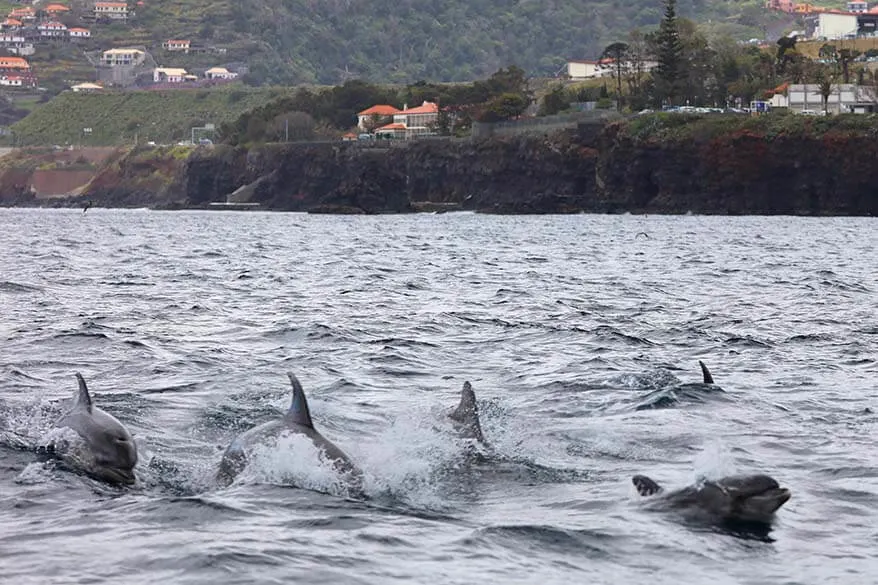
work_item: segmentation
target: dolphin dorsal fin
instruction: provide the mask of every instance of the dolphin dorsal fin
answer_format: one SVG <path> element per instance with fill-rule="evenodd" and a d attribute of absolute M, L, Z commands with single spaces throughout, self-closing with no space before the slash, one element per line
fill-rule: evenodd
<path fill-rule="evenodd" d="M 78 390 L 74 400 L 74 408 L 81 408 L 86 410 L 90 414 L 92 413 L 93 403 L 88 389 L 86 383 L 80 373 L 75 373 L 78 383 Z"/>
<path fill-rule="evenodd" d="M 313 424 L 304 390 L 298 380 L 292 372 L 286 372 L 290 380 L 293 390 L 291 405 L 285 416 L 289 421 L 308 427 L 313 428 Z"/>
<path fill-rule="evenodd" d="M 484 437 L 481 428 L 475 394 L 470 381 L 465 381 L 461 393 L 461 400 L 455 410 L 448 415 L 451 419 L 467 427 L 472 434 L 472 437 L 484 443 Z"/>
<path fill-rule="evenodd" d="M 632 478 L 632 481 L 638 492 L 642 496 L 648 496 L 653 495 L 662 491 L 662 487 L 656 482 L 647 476 L 637 475 Z"/>
<path fill-rule="evenodd" d="M 703 384 L 715 384 L 711 373 L 703 362 L 699 360 L 699 364 L 703 375 Z"/>
<path fill-rule="evenodd" d="M 461 394 L 461 399 L 459 404 L 455 410 L 450 415 L 452 419 L 460 422 L 464 422 L 473 417 L 477 417 L 477 406 L 474 391 L 470 382 L 466 381 L 463 386 Z"/>

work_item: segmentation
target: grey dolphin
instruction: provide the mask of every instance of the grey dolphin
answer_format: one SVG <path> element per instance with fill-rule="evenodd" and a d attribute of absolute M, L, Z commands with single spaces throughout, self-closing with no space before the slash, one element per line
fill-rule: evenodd
<path fill-rule="evenodd" d="M 333 468 L 347 480 L 348 487 L 355 493 L 362 494 L 362 472 L 343 451 L 317 431 L 314 426 L 305 394 L 300 381 L 289 371 L 287 374 L 292 386 L 293 393 L 290 407 L 282 418 L 264 423 L 252 428 L 235 438 L 224 453 L 216 479 L 223 484 L 229 484 L 246 467 L 248 450 L 271 439 L 276 439 L 284 430 L 307 436 L 332 464 Z"/>
<path fill-rule="evenodd" d="M 474 391 L 470 382 L 465 380 L 462 388 L 460 401 L 458 405 L 448 416 L 452 421 L 457 432 L 460 437 L 470 439 L 474 439 L 486 446 L 489 446 L 483 435 L 480 423 L 478 408 Z"/>
<path fill-rule="evenodd" d="M 67 462 L 82 469 L 87 474 L 112 483 L 131 484 L 135 482 L 134 469 L 138 460 L 136 445 L 126 427 L 113 416 L 94 405 L 86 383 L 80 373 L 76 373 L 78 388 L 72 407 L 55 422 L 54 427 L 58 429 L 68 428 L 76 432 L 85 442 L 81 445 L 74 445 L 54 443 L 49 446 L 48 450 Z"/>
<path fill-rule="evenodd" d="M 666 492 L 657 482 L 644 475 L 636 475 L 631 479 L 641 496 L 658 495 L 662 505 L 668 508 L 689 510 L 699 512 L 708 518 L 723 521 L 732 521 L 769 524 L 773 519 L 775 512 L 790 499 L 791 493 L 788 489 L 780 487 L 777 481 L 770 476 L 758 474 L 750 475 L 729 476 L 717 480 L 709 481 L 670 492 Z"/>

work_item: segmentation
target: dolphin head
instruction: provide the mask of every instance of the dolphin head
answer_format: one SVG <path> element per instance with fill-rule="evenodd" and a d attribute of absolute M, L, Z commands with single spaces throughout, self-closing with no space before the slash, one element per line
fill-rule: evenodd
<path fill-rule="evenodd" d="M 88 473 L 106 481 L 130 485 L 135 482 L 134 468 L 138 460 L 136 444 L 125 426 L 113 416 L 94 405 L 85 382 L 80 373 L 75 373 L 79 386 L 73 407 L 69 413 L 59 421 L 58 426 L 66 426 L 75 431 L 84 440 L 88 453 Z"/>
<path fill-rule="evenodd" d="M 730 505 L 729 519 L 750 522 L 770 522 L 775 512 L 791 498 L 790 489 L 782 488 L 774 478 L 766 475 L 751 475 L 725 478 L 716 483 L 728 496 L 731 500 Z"/>

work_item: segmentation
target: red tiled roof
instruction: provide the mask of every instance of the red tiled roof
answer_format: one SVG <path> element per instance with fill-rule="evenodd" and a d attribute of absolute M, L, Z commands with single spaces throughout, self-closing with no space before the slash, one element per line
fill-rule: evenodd
<path fill-rule="evenodd" d="M 421 114 L 438 113 L 438 104 L 424 101 L 421 106 L 410 108 L 397 113 L 401 114 Z"/>
<path fill-rule="evenodd" d="M 385 116 L 400 113 L 400 110 L 390 105 L 375 105 L 371 107 L 358 113 L 358 116 L 379 115 L 383 115 Z"/>
<path fill-rule="evenodd" d="M 391 123 L 376 129 L 376 132 L 386 130 L 406 130 L 405 124 L 399 123 Z"/>
<path fill-rule="evenodd" d="M 22 26 L 22 22 L 18 20 L 10 18 L 8 18 L 1 24 L 9 26 Z"/>
<path fill-rule="evenodd" d="M 82 28 L 78 28 L 74 27 L 75 28 L 69 28 L 68 30 L 69 32 L 88 33 L 89 29 Z"/>
<path fill-rule="evenodd" d="M 60 4 L 51 4 L 45 7 L 45 12 L 61 12 L 71 10 L 67 6 Z"/>

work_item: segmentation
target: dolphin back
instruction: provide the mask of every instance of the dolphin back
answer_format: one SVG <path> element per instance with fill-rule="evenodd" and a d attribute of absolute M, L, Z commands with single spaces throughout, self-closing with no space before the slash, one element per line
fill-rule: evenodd
<path fill-rule="evenodd" d="M 647 476 L 641 475 L 636 475 L 631 479 L 638 492 L 642 496 L 650 496 L 662 492 L 663 488 L 656 482 Z"/>
<path fill-rule="evenodd" d="M 714 384 L 714 380 L 711 373 L 707 367 L 704 362 L 699 360 L 699 364 L 703 375 L 703 384 Z"/>
<path fill-rule="evenodd" d="M 461 393 L 461 399 L 458 406 L 449 414 L 449 418 L 458 423 L 461 428 L 463 435 L 467 438 L 474 438 L 481 442 L 485 442 L 480 423 L 477 403 L 474 391 L 470 382 L 466 381 L 463 386 Z"/>

